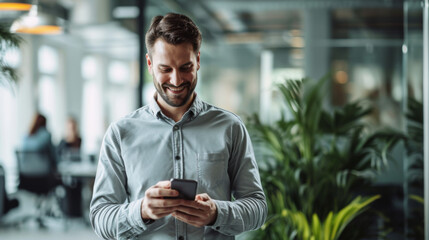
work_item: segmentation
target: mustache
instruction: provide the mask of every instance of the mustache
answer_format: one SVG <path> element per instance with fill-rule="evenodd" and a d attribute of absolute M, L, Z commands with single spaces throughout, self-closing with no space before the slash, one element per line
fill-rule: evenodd
<path fill-rule="evenodd" d="M 172 87 L 177 88 L 182 87 L 186 87 L 190 86 L 190 83 L 188 82 L 184 83 L 183 83 L 178 86 L 176 86 L 171 84 L 165 83 L 161 86 L 163 87 Z"/>

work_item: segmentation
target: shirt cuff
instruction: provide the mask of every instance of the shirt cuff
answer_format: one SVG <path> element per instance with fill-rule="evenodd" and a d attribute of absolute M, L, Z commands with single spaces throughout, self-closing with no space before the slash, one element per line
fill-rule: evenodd
<path fill-rule="evenodd" d="M 217 231 L 220 231 L 225 224 L 225 216 L 227 212 L 228 207 L 226 203 L 222 201 L 214 200 L 213 200 L 216 205 L 217 211 L 217 216 L 216 220 L 214 224 L 210 226 L 213 229 Z"/>
<path fill-rule="evenodd" d="M 133 238 L 138 235 L 145 231 L 148 228 L 143 224 L 143 220 L 141 219 L 140 210 L 141 200 L 137 200 L 123 206 L 124 208 L 120 212 L 118 219 L 118 239 L 128 239 Z"/>
<path fill-rule="evenodd" d="M 236 235 L 244 231 L 244 223 L 242 215 L 240 215 L 238 211 L 234 209 L 234 203 L 230 201 L 214 200 L 217 208 L 217 218 L 214 224 L 210 227 L 216 231 L 226 235 L 231 236 Z"/>
<path fill-rule="evenodd" d="M 141 216 L 141 211 L 142 199 L 140 199 L 130 203 L 129 206 L 128 211 L 129 211 L 128 215 L 128 219 L 131 221 L 134 226 L 137 226 L 142 229 L 145 230 L 147 229 L 147 225 L 143 222 L 143 220 Z"/>

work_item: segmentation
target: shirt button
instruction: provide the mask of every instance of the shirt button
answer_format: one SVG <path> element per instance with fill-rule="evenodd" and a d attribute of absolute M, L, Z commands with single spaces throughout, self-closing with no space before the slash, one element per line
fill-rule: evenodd
<path fill-rule="evenodd" d="M 216 230 L 220 230 L 220 229 L 219 225 L 217 228 L 216 226 Z"/>
<path fill-rule="evenodd" d="M 179 236 L 178 239 L 179 240 L 184 240 L 184 237 L 183 236 Z"/>
<path fill-rule="evenodd" d="M 178 126 L 174 126 L 173 128 L 174 130 L 178 130 L 180 128 Z"/>
<path fill-rule="evenodd" d="M 177 160 L 180 160 L 180 156 L 175 156 L 176 161 Z"/>

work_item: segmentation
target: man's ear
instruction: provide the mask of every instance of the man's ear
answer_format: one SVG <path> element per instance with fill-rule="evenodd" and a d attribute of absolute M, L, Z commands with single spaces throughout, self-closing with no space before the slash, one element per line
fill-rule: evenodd
<path fill-rule="evenodd" d="M 148 69 L 150 74 L 152 75 L 152 69 L 153 67 L 152 62 L 150 58 L 148 52 L 146 55 L 146 60 Z"/>
<path fill-rule="evenodd" d="M 198 52 L 197 59 L 197 70 L 199 70 L 200 66 L 200 52 Z"/>

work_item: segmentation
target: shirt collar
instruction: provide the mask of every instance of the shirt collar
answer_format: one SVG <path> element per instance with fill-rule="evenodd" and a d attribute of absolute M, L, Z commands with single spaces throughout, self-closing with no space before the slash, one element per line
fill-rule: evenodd
<path fill-rule="evenodd" d="M 193 113 L 193 116 L 196 116 L 202 111 L 203 107 L 203 103 L 198 96 L 199 95 L 195 93 L 195 97 L 193 102 L 190 107 L 188 111 Z M 160 116 L 158 115 L 162 113 L 160 108 L 156 100 L 157 96 L 156 92 L 152 98 L 150 98 L 149 104 L 149 108 L 154 116 L 158 117 Z"/>
<path fill-rule="evenodd" d="M 149 108 L 154 116 L 159 116 L 157 115 L 161 113 L 161 110 L 159 106 L 156 101 L 157 96 L 156 92 L 151 99 L 150 97 L 149 105 L 148 103 Z"/>
<path fill-rule="evenodd" d="M 203 107 L 203 103 L 198 96 L 199 95 L 195 93 L 195 97 L 193 102 L 190 107 L 188 111 L 192 112 L 194 116 L 196 116 L 202 111 Z"/>

